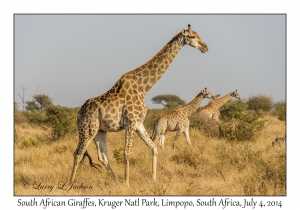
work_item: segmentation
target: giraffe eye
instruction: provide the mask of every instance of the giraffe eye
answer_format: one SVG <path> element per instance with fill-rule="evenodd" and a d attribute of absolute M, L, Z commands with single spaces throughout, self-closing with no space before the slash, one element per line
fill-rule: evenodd
<path fill-rule="evenodd" d="M 189 36 L 189 38 L 195 38 L 195 36 Z"/>

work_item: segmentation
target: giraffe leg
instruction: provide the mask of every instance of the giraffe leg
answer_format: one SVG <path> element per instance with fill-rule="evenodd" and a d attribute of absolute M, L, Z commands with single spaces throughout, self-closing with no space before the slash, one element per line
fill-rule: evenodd
<path fill-rule="evenodd" d="M 161 134 L 163 135 L 160 135 L 160 140 L 159 144 L 162 150 L 164 150 L 165 134 Z"/>
<path fill-rule="evenodd" d="M 176 133 L 174 140 L 173 147 L 173 151 L 175 148 L 175 144 L 179 137 L 183 131 L 184 130 L 178 130 Z"/>
<path fill-rule="evenodd" d="M 128 126 L 130 127 L 126 128 L 125 135 L 125 140 L 124 157 L 125 172 L 125 180 L 127 185 L 129 186 L 129 163 L 130 151 L 132 144 L 134 132 L 135 130 L 133 126 Z"/>
<path fill-rule="evenodd" d="M 153 142 L 155 142 L 157 140 L 158 134 L 158 129 L 157 124 L 158 126 L 158 121 L 155 121 L 153 128 L 153 132 L 151 137 L 150 137 Z"/>
<path fill-rule="evenodd" d="M 83 157 L 83 155 L 75 155 L 75 152 L 74 155 L 74 161 L 73 165 L 72 172 L 70 179 L 70 183 L 73 183 L 75 178 L 76 173 L 78 166 L 81 161 Z"/>
<path fill-rule="evenodd" d="M 84 139 L 80 139 L 77 147 L 73 155 L 74 155 L 74 160 L 73 167 L 71 175 L 70 182 L 73 183 L 75 178 L 76 173 L 78 166 L 83 160 L 84 155 L 92 139 L 91 137 L 90 140 L 86 141 Z"/>
<path fill-rule="evenodd" d="M 143 124 L 141 122 L 137 127 L 136 131 L 139 136 L 146 144 L 151 150 L 152 154 L 152 170 L 153 180 L 156 180 L 156 174 L 157 158 L 157 154 L 158 154 L 156 145 L 153 143 L 147 133 L 146 129 L 145 129 Z"/>
<path fill-rule="evenodd" d="M 191 145 L 191 141 L 189 135 L 189 127 L 185 128 L 185 130 L 183 132 L 187 142 L 188 142 L 189 145 Z"/>
<path fill-rule="evenodd" d="M 110 166 L 108 159 L 107 149 L 106 140 L 106 132 L 104 131 L 98 131 L 98 132 L 94 138 L 94 141 L 96 145 L 97 149 L 98 157 L 99 161 L 103 164 L 110 174 L 115 181 L 116 181 L 116 178 Z"/>

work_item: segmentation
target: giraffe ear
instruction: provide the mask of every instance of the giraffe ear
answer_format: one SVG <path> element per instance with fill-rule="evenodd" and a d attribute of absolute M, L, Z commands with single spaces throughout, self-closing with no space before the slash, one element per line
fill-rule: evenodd
<path fill-rule="evenodd" d="M 186 30 L 184 28 L 182 31 L 183 36 L 184 35 L 186 35 Z"/>

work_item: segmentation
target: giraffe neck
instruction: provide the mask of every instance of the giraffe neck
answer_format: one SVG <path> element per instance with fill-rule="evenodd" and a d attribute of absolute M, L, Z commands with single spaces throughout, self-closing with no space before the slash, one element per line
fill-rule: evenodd
<path fill-rule="evenodd" d="M 192 101 L 185 105 L 179 108 L 182 111 L 188 116 L 195 112 L 199 107 L 203 99 L 203 96 L 201 95 L 196 97 L 192 100 Z"/>
<path fill-rule="evenodd" d="M 218 109 L 231 99 L 231 96 L 232 92 L 231 92 L 226 95 L 218 99 L 213 100 L 214 106 Z"/>
<path fill-rule="evenodd" d="M 122 76 L 128 78 L 133 87 L 136 83 L 136 88 L 132 88 L 144 97 L 148 91 L 152 88 L 155 83 L 160 79 L 183 46 L 184 45 L 183 36 L 179 33 L 173 37 L 153 58 L 143 65 L 125 74 Z"/>

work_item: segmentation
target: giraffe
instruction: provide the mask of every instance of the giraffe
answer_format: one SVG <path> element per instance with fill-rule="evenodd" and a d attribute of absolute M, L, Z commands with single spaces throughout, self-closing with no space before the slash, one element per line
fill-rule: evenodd
<path fill-rule="evenodd" d="M 144 103 L 144 98 L 146 94 L 152 87 L 162 76 L 181 49 L 184 45 L 188 45 L 199 50 L 203 53 L 208 52 L 208 47 L 196 32 L 192 30 L 191 25 L 188 25 L 188 30 L 184 29 L 176 34 L 154 57 L 144 64 L 133 70 L 123 74 L 111 89 L 105 93 L 97 97 L 88 99 L 81 107 L 78 113 L 77 123 L 79 134 L 79 139 L 77 147 L 73 155 L 74 161 L 70 179 L 70 183 L 74 182 L 75 177 L 78 166 L 86 156 L 90 157 L 87 151 L 89 144 L 93 139 L 96 146 L 99 160 L 104 166 L 110 174 L 113 179 L 116 180 L 115 176 L 109 162 L 108 157 L 106 141 L 106 136 L 107 132 L 117 132 L 125 129 L 124 162 L 125 181 L 129 187 L 129 165 L 130 149 L 132 144 L 135 131 L 141 139 L 145 142 L 152 152 L 152 179 L 156 180 L 157 149 L 144 128 L 143 122 L 147 113 L 147 109 Z"/>
<path fill-rule="evenodd" d="M 219 123 L 219 117 L 220 113 L 219 110 L 221 106 L 222 106 L 233 97 L 237 98 L 237 99 L 241 100 L 241 99 L 237 91 L 236 89 L 236 91 L 228 93 L 228 94 L 220 98 L 212 100 L 206 106 L 202 107 L 199 108 L 198 114 L 199 118 L 205 118 L 211 119 L 215 122 Z"/>
<path fill-rule="evenodd" d="M 175 144 L 178 138 L 183 131 L 185 138 L 187 142 L 191 145 L 191 143 L 189 135 L 189 125 L 190 123 L 188 117 L 197 110 L 203 99 L 206 98 L 213 99 L 214 97 L 206 88 L 200 92 L 191 102 L 176 109 L 172 112 L 168 114 L 164 115 L 155 120 L 154 126 L 153 133 L 151 138 L 154 143 L 158 137 L 159 136 L 160 136 L 160 140 L 159 144 L 163 151 L 164 149 L 164 144 L 166 132 L 168 131 L 172 132 L 177 131 L 175 137 L 173 145 L 173 149 L 175 149 Z"/>

